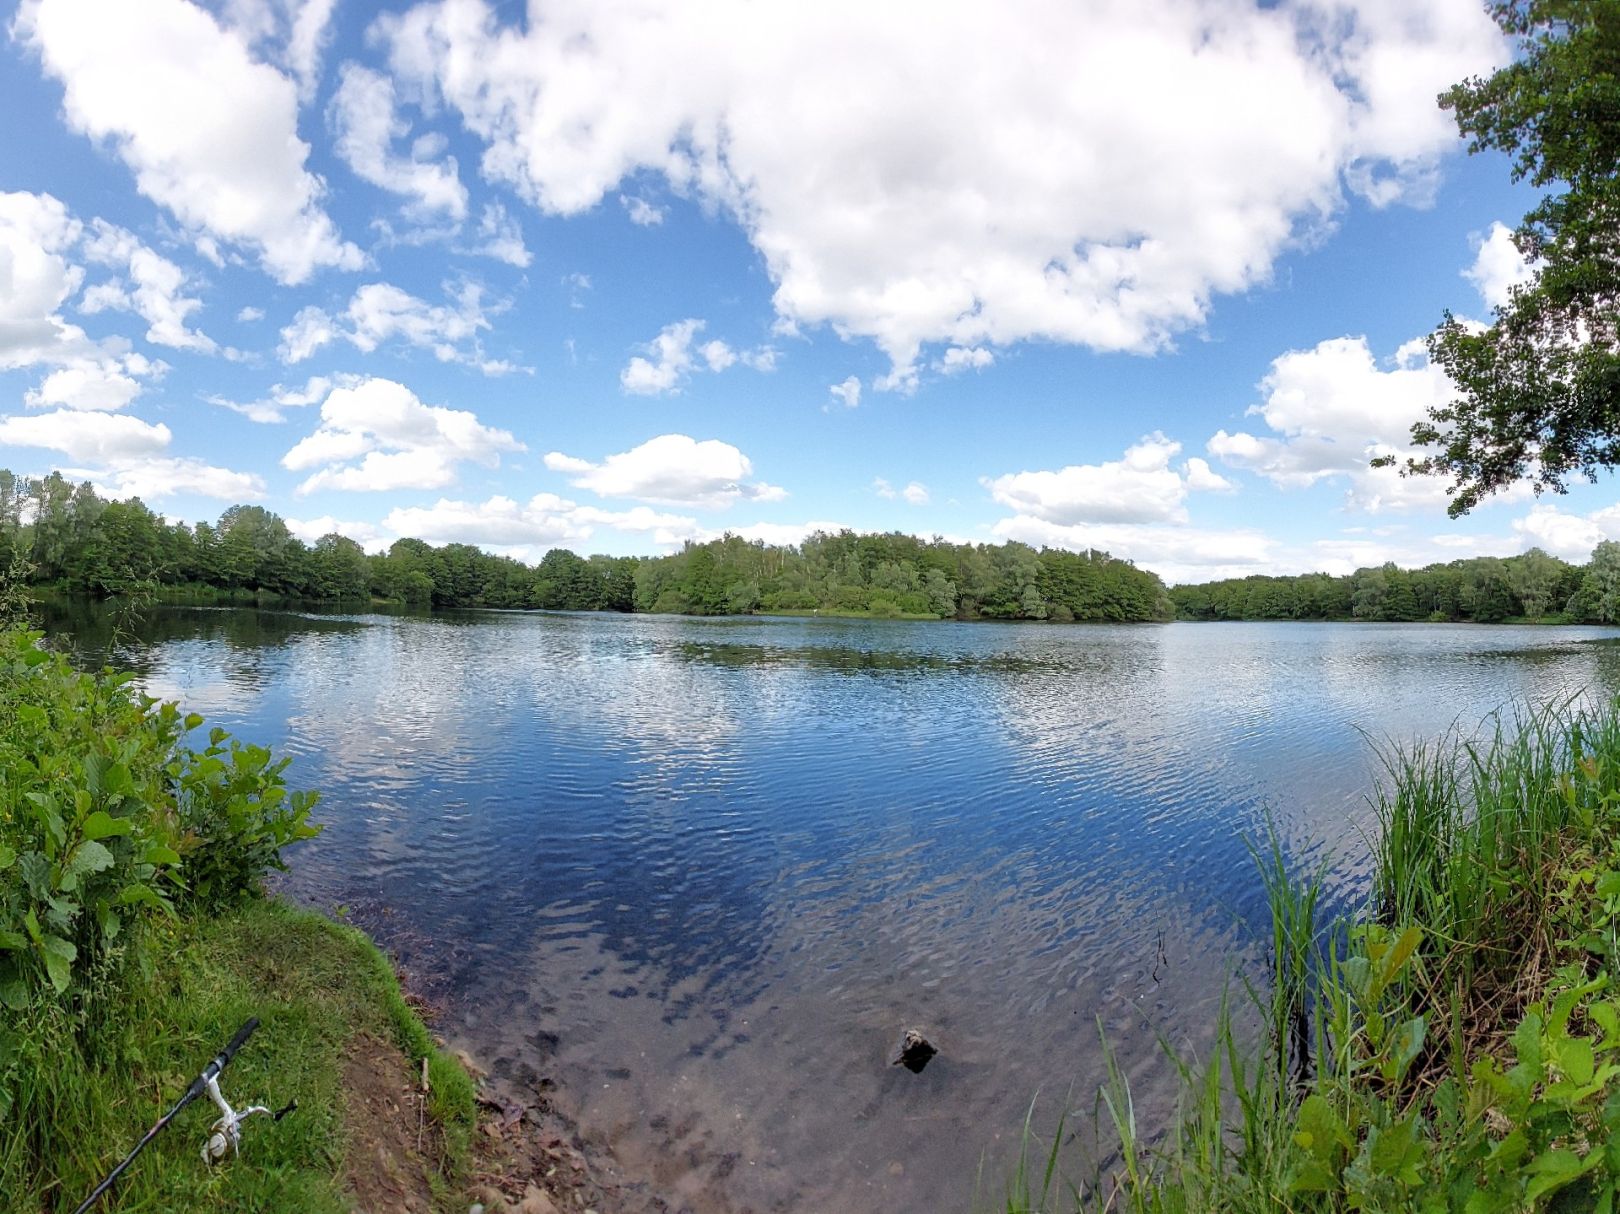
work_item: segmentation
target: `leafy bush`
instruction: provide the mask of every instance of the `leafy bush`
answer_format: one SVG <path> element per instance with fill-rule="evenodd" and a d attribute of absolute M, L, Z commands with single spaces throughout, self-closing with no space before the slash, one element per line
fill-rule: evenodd
<path fill-rule="evenodd" d="M 136 692 L 128 674 L 80 674 L 62 657 L 39 648 L 39 633 L 13 630 L 0 633 L 0 1003 L 18 1011 L 37 1001 L 84 1002 L 92 983 L 115 984 L 143 919 L 168 912 L 189 899 L 214 906 L 254 891 L 264 871 L 280 865 L 280 848 L 318 832 L 308 821 L 315 794 L 287 793 L 283 777 L 286 761 L 272 762 L 268 751 L 232 742 L 222 730 L 214 730 L 201 753 L 183 746 L 183 737 L 203 720 Z"/>

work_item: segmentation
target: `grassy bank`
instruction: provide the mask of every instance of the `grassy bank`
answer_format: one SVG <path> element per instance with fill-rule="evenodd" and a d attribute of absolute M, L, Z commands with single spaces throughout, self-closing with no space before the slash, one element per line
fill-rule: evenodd
<path fill-rule="evenodd" d="M 465 1165 L 474 1113 L 472 1084 L 458 1064 L 437 1051 L 420 1020 L 404 1002 L 390 964 L 362 933 L 275 901 L 251 900 L 210 920 L 179 920 L 151 939 L 152 979 L 122 991 L 115 1020 L 100 1034 L 95 1053 L 114 1065 L 97 1065 L 74 1049 L 72 1024 L 64 1019 L 34 1025 L 57 1064 L 22 1075 L 24 1104 L 50 1119 L 34 1135 L 18 1124 L 5 1137 L 4 1189 L 22 1210 L 71 1210 L 183 1091 L 187 1082 L 250 1015 L 263 1023 L 221 1079 L 222 1090 L 238 1109 L 250 1101 L 278 1109 L 295 1100 L 298 1108 L 279 1122 L 257 1117 L 245 1123 L 243 1156 L 209 1169 L 198 1154 L 216 1112 L 206 1099 L 194 1103 L 146 1150 L 98 1210 L 252 1210 L 270 1214 L 340 1214 L 353 1208 L 343 1182 L 351 1161 L 362 1171 L 380 1168 L 342 1082 L 361 1039 L 396 1047 L 400 1068 L 409 1074 L 407 1059 L 431 1058 L 426 1148 L 422 1159 L 397 1164 L 423 1167 L 425 1187 L 438 1190 L 448 1210 Z"/>
<path fill-rule="evenodd" d="M 1109 1133 L 1101 1165 L 1029 1143 L 1003 1206 L 1008 1211 L 1103 1210 L 1149 1212 L 1368 1211 L 1480 1214 L 1513 1211 L 1615 1211 L 1620 1189 L 1620 919 L 1620 707 L 1554 707 L 1522 714 L 1480 740 L 1451 739 L 1386 754 L 1388 777 L 1374 797 L 1380 824 L 1372 897 L 1355 922 L 1324 925 L 1318 912 L 1318 885 L 1293 878 L 1275 845 L 1257 856 L 1273 912 L 1272 972 L 1263 989 L 1243 989 L 1244 1016 L 1223 1013 L 1210 1058 L 1173 1058 L 1183 1089 L 1174 1125 L 1156 1136 L 1136 1122 L 1127 1081 L 1113 1066 L 1096 1107 Z M 1234 1024 L 1260 1022 L 1259 1042 Z"/>
<path fill-rule="evenodd" d="M 244 1126 L 245 1155 L 209 1170 L 199 1154 L 216 1111 L 206 1099 L 195 1101 L 141 1157 L 97 1210 L 257 1210 L 274 1214 L 348 1210 L 344 1171 L 351 1152 L 366 1151 L 358 1171 L 369 1176 L 386 1163 L 420 1174 L 402 1177 L 400 1188 L 448 1200 L 466 1157 L 474 1113 L 471 1081 L 440 1053 L 403 999 L 389 964 L 362 934 L 262 897 L 261 877 L 279 864 L 282 849 L 316 833 L 309 820 L 316 798 L 285 786 L 286 761 L 138 694 L 123 674 L 84 674 L 40 647 L 38 633 L 0 631 L 0 1190 L 7 1210 L 69 1212 L 180 1095 L 201 1068 L 251 1015 L 263 1022 L 221 1080 L 233 1104 L 299 1105 L 279 1123 L 256 1117 Z M 349 1089 L 362 1082 L 400 1102 L 424 1056 L 429 1059 L 432 1095 L 419 1120 L 422 1148 L 380 1159 L 372 1141 L 379 1117 L 355 1105 Z"/>

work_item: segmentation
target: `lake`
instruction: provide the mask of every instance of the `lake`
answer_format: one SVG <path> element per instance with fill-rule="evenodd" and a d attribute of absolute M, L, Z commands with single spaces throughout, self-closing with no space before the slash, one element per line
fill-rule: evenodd
<path fill-rule="evenodd" d="M 479 613 L 428 617 L 159 608 L 115 657 L 140 671 L 147 689 L 295 757 L 293 783 L 322 790 L 323 836 L 291 851 L 290 896 L 354 914 L 447 1006 L 438 1028 L 516 1089 L 555 1079 L 554 1101 L 658 1192 L 697 1211 L 953 1211 L 998 1194 L 1032 1098 L 1038 1127 L 1069 1106 L 1089 1115 L 1102 1074 L 1099 1017 L 1133 1080 L 1140 1117 L 1162 1116 L 1171 1088 L 1155 1039 L 1203 1045 L 1227 978 L 1264 975 L 1255 946 L 1267 922 L 1248 847 L 1271 819 L 1301 872 L 1328 862 L 1333 899 L 1348 908 L 1362 896 L 1375 739 L 1439 735 L 1512 702 L 1620 689 L 1615 630 L 1429 625 L 1237 624 L 1065 626 Z M 922 1026 L 942 1052 L 920 1075 L 888 1063 L 899 1034 Z M 105 620 L 82 613 L 50 621 L 96 657 L 105 652 Z"/>

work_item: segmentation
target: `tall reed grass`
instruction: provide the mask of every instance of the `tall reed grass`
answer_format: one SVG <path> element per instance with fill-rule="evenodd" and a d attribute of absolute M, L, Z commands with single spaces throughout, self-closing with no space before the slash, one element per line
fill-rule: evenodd
<path fill-rule="evenodd" d="M 1614 1212 L 1620 1193 L 1620 1005 L 1612 982 L 1620 967 L 1620 704 L 1572 700 L 1499 714 L 1474 734 L 1380 749 L 1385 772 L 1371 798 L 1378 826 L 1370 901 L 1350 922 L 1323 923 L 1320 873 L 1303 880 L 1291 873 L 1275 833 L 1253 852 L 1272 918 L 1270 982 L 1238 984 L 1222 1004 L 1210 1057 L 1195 1060 L 1165 1048 L 1179 1078 L 1180 1100 L 1169 1125 L 1154 1131 L 1138 1123 L 1127 1080 L 1104 1041 L 1107 1073 L 1099 1104 L 1112 1149 L 1073 1180 L 1055 1146 L 1038 1174 L 1023 1161 L 1001 1206 L 1009 1213 L 1116 1210 L 1133 1214 L 1374 1211 L 1467 1214 L 1548 1210 Z M 1256 1018 L 1258 1036 L 1238 1029 Z"/>

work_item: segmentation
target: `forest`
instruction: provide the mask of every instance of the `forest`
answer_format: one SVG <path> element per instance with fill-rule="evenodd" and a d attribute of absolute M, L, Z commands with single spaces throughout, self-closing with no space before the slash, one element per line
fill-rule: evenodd
<path fill-rule="evenodd" d="M 1391 564 L 1361 569 L 1350 575 L 1254 576 L 1175 587 L 1169 592 L 1179 618 L 1197 620 L 1273 620 L 1464 621 L 1490 623 L 1514 620 L 1611 623 L 1620 620 L 1620 542 L 1600 541 L 1586 567 L 1572 565 L 1537 548 L 1509 558 L 1475 557 L 1408 571 Z"/>
<path fill-rule="evenodd" d="M 533 566 L 465 544 L 433 546 L 416 539 L 399 539 L 385 553 L 369 554 L 350 538 L 331 533 L 306 546 L 275 513 L 254 505 L 231 506 L 213 523 L 168 522 L 137 499 L 105 500 L 87 483 L 75 485 L 57 473 L 30 479 L 0 469 L 0 569 L 17 568 L 23 581 L 61 593 L 102 598 L 139 594 L 171 599 L 217 601 L 390 602 L 434 608 L 481 607 L 695 614 L 826 613 L 896 618 L 1021 619 L 1057 621 L 1151 621 L 1172 619 L 1175 609 L 1159 576 L 1101 552 L 1038 551 L 1023 544 L 959 544 L 898 534 L 817 533 L 795 547 L 771 546 L 732 535 L 657 557 L 582 556 L 555 548 Z"/>

